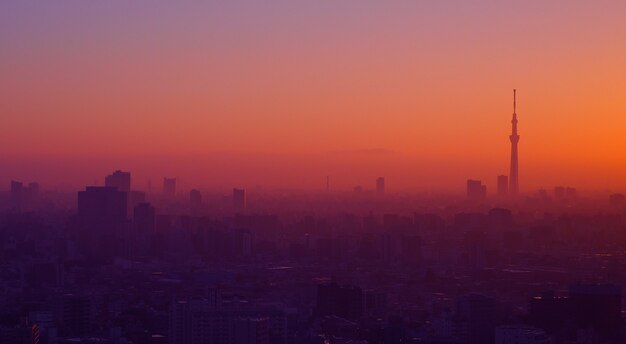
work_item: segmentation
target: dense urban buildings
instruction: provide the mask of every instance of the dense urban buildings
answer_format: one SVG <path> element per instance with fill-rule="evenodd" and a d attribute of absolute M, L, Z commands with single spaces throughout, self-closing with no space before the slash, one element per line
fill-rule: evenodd
<path fill-rule="evenodd" d="M 55 1 L 0 1 L 0 344 L 626 344 L 626 142 L 623 133 L 626 122 L 626 1 L 276 1 L 59 0 Z"/>
<path fill-rule="evenodd" d="M 517 120 L 514 102 L 510 176 L 500 175 L 496 181 L 497 192 L 491 195 L 481 180 L 467 179 L 465 195 L 390 193 L 385 188 L 386 177 L 376 177 L 374 189 L 330 190 L 330 177 L 326 178 L 326 190 L 303 192 L 232 188 L 232 194 L 194 189 L 187 190 L 188 197 L 177 198 L 176 178 L 163 178 L 163 194 L 153 194 L 131 188 L 131 172 L 116 171 L 105 177 L 105 186 L 91 186 L 69 195 L 13 180 L 0 198 L 0 343 L 61 344 L 78 343 L 145 344 L 346 344 L 350 343 L 385 344 L 420 343 L 439 344 L 614 344 L 626 342 L 626 323 L 623 315 L 624 251 L 626 244 L 626 197 L 621 193 L 585 194 L 570 186 L 555 186 L 551 194 L 546 189 L 525 193 L 519 192 L 517 164 Z"/>
<path fill-rule="evenodd" d="M 623 313 L 622 287 L 625 283 L 622 246 L 626 244 L 623 196 L 614 193 L 599 199 L 557 187 L 554 195 L 523 194 L 503 208 L 501 195 L 488 196 L 481 181 L 468 181 L 469 202 L 463 197 L 430 197 L 387 194 L 382 201 L 375 192 L 302 194 L 295 193 L 254 193 L 249 200 L 244 190 L 234 188 L 232 197 L 192 189 L 185 201 L 148 195 L 129 212 L 127 194 L 116 187 L 90 186 L 74 195 L 75 204 L 66 212 L 61 195 L 43 192 L 42 206 L 27 210 L 11 207 L 21 186 L 13 181 L 4 195 L 0 217 L 2 283 L 0 343 L 30 342 L 36 338 L 42 343 L 276 343 L 448 343 L 452 344 L 515 343 L 561 344 L 578 343 L 623 343 L 626 331 Z"/>

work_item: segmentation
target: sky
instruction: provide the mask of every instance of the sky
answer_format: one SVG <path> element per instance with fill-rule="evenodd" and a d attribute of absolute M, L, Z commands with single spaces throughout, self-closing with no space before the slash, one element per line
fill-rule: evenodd
<path fill-rule="evenodd" d="M 385 176 L 389 190 L 463 190 L 466 178 L 481 179 L 494 191 L 497 174 L 508 174 L 513 87 L 517 89 L 520 142 L 520 187 L 523 193 L 565 184 L 584 189 L 626 190 L 626 1 L 381 1 L 361 0 L 331 1 L 168 1 L 150 0 L 66 1 L 0 1 L 0 186 L 13 179 L 76 187 L 102 182 L 105 175 L 116 169 L 131 170 L 136 188 L 144 189 L 150 179 L 157 185 L 163 176 L 176 176 L 184 186 L 215 188 L 247 187 L 323 189 L 328 175 L 337 191 L 359 185 L 373 189 L 375 177 Z"/>

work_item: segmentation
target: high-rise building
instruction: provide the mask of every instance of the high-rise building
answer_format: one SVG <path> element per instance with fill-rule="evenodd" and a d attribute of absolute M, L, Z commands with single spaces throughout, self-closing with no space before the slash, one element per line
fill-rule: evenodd
<path fill-rule="evenodd" d="M 565 197 L 568 199 L 576 199 L 577 197 L 577 192 L 576 188 L 572 187 L 566 187 L 565 192 Z"/>
<path fill-rule="evenodd" d="M 28 184 L 27 193 L 29 198 L 35 198 L 39 195 L 40 189 L 40 184 L 36 182 L 31 182 Z"/>
<path fill-rule="evenodd" d="M 134 207 L 133 224 L 133 231 L 130 242 L 130 254 L 134 256 L 146 256 L 151 252 L 152 244 L 156 223 L 156 212 L 154 207 L 148 203 L 140 203 Z"/>
<path fill-rule="evenodd" d="M 492 208 L 488 213 L 488 218 L 490 226 L 494 228 L 499 228 L 501 229 L 509 227 L 513 224 L 513 218 L 511 210 L 502 208 Z"/>
<path fill-rule="evenodd" d="M 131 188 L 131 176 L 130 172 L 123 172 L 118 170 L 109 175 L 105 177 L 105 187 L 114 187 L 123 192 L 130 192 Z"/>
<path fill-rule="evenodd" d="M 155 208 L 149 203 L 141 203 L 134 207 L 133 223 L 135 231 L 145 233 L 150 233 L 154 232 L 155 228 L 155 224 L 156 214 Z"/>
<path fill-rule="evenodd" d="M 190 192 L 190 201 L 192 205 L 200 205 L 202 202 L 202 195 L 200 191 L 196 189 L 192 189 Z"/>
<path fill-rule="evenodd" d="M 384 194 L 385 192 L 385 178 L 383 177 L 378 177 L 376 180 L 376 192 L 379 194 Z"/>
<path fill-rule="evenodd" d="M 565 197 L 565 188 L 561 186 L 558 186 L 554 188 L 554 198 L 557 199 L 564 199 Z"/>
<path fill-rule="evenodd" d="M 128 199 L 129 211 L 132 213 L 133 210 L 138 204 L 146 202 L 146 193 L 142 191 L 132 190 L 128 193 Z"/>
<path fill-rule="evenodd" d="M 95 312 L 93 302 L 89 296 L 73 294 L 58 295 L 53 299 L 54 309 L 54 316 L 55 320 L 58 325 L 60 334 L 66 336 L 74 336 L 78 337 L 85 336 L 92 330 Z"/>
<path fill-rule="evenodd" d="M 38 199 L 39 194 L 40 190 L 40 185 L 36 182 L 32 182 L 25 186 L 22 182 L 16 181 L 11 181 L 11 185 L 10 196 L 11 206 L 16 210 L 21 211 L 27 209 L 32 209 L 33 205 Z"/>
<path fill-rule="evenodd" d="M 468 198 L 477 200 L 484 199 L 486 196 L 486 186 L 482 184 L 483 183 L 479 180 L 474 180 L 468 179 L 467 182 L 467 196 Z"/>
<path fill-rule="evenodd" d="M 499 197 L 503 197 L 507 196 L 509 189 L 508 180 L 508 176 L 504 175 L 501 175 L 497 177 L 497 193 Z"/>
<path fill-rule="evenodd" d="M 22 182 L 16 181 L 11 181 L 11 200 L 12 206 L 18 209 L 21 207 L 23 190 L 23 186 Z"/>
<path fill-rule="evenodd" d="M 510 178 L 509 183 L 509 192 L 512 196 L 516 196 L 519 192 L 518 173 L 518 144 L 520 136 L 518 135 L 517 128 L 517 123 L 518 123 L 516 111 L 516 89 L 513 90 L 514 96 L 514 100 L 513 104 L 514 109 L 512 123 L 512 132 L 510 136 L 511 146 Z"/>
<path fill-rule="evenodd" d="M 234 188 L 233 191 L 233 204 L 236 210 L 245 210 L 247 205 L 246 194 L 245 189 L 240 189 Z"/>
<path fill-rule="evenodd" d="M 113 187 L 87 187 L 85 191 L 78 192 L 78 224 L 80 228 L 79 236 L 82 242 L 81 246 L 87 255 L 91 256 L 96 259 L 109 259 L 115 254 L 120 252 L 119 242 L 119 238 L 124 235 L 123 226 L 126 222 L 127 216 L 127 193 L 120 191 Z"/>
<path fill-rule="evenodd" d="M 78 217 L 81 222 L 90 225 L 104 225 L 122 222 L 127 218 L 127 201 L 125 193 L 111 187 L 93 187 L 87 187 L 85 191 L 78 192 Z"/>
<path fill-rule="evenodd" d="M 163 192 L 165 196 L 170 197 L 174 197 L 176 192 L 176 178 L 169 178 L 165 177 L 163 181 Z"/>

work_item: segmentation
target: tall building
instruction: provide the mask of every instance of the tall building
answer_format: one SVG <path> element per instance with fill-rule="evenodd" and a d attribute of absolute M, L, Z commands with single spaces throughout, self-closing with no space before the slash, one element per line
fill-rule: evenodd
<path fill-rule="evenodd" d="M 93 327 L 95 313 L 94 304 L 91 298 L 85 295 L 69 294 L 57 295 L 53 298 L 54 319 L 59 328 L 59 334 L 66 336 L 74 336 L 79 337 L 88 335 Z"/>
<path fill-rule="evenodd" d="M 11 181 L 11 200 L 12 206 L 18 209 L 21 207 L 23 190 L 23 183 L 18 181 Z"/>
<path fill-rule="evenodd" d="M 124 221 L 127 216 L 127 201 L 126 194 L 114 188 L 108 187 L 86 187 L 86 190 L 78 192 L 78 219 L 84 224 L 92 226 L 108 225 L 118 223 Z"/>
<path fill-rule="evenodd" d="M 123 192 L 130 192 L 131 188 L 131 176 L 130 172 L 123 172 L 118 170 L 109 175 L 105 177 L 105 187 L 114 187 Z"/>
<path fill-rule="evenodd" d="M 236 210 L 242 210 L 246 209 L 247 204 L 246 199 L 246 194 L 245 189 L 240 189 L 234 188 L 233 191 L 233 204 Z"/>
<path fill-rule="evenodd" d="M 124 235 L 123 227 L 127 219 L 127 194 L 112 187 L 87 187 L 85 191 L 78 192 L 78 224 L 80 228 L 79 236 L 82 242 L 81 247 L 87 255 L 97 259 L 101 258 L 106 259 L 119 252 L 119 238 Z"/>
<path fill-rule="evenodd" d="M 385 178 L 383 177 L 378 177 L 376 180 L 376 192 L 381 195 L 385 193 Z"/>
<path fill-rule="evenodd" d="M 200 191 L 196 189 L 192 189 L 190 192 L 190 201 L 192 205 L 200 205 L 202 202 L 202 195 Z"/>
<path fill-rule="evenodd" d="M 516 89 L 513 90 L 514 96 L 514 109 L 512 122 L 512 132 L 510 136 L 511 146 L 511 156 L 510 173 L 509 188 L 509 192 L 512 196 L 516 196 L 519 192 L 518 173 L 518 144 L 520 136 L 518 135 L 517 128 L 517 123 L 518 123 L 516 111 Z"/>
<path fill-rule="evenodd" d="M 141 203 L 147 202 L 146 201 L 146 193 L 142 191 L 132 190 L 128 193 L 128 200 L 129 212 L 131 215 L 134 208 L 134 207 Z"/>
<path fill-rule="evenodd" d="M 486 196 L 486 186 L 482 184 L 483 183 L 479 180 L 474 180 L 468 179 L 467 182 L 467 197 L 471 199 L 475 199 L 477 200 L 484 199 Z"/>
<path fill-rule="evenodd" d="M 501 175 L 497 177 L 497 192 L 498 196 L 503 197 L 507 196 L 509 189 L 508 180 L 508 176 L 504 175 Z"/>
<path fill-rule="evenodd" d="M 565 198 L 565 188 L 561 186 L 558 186 L 554 188 L 554 198 L 557 199 L 561 199 Z"/>
<path fill-rule="evenodd" d="M 169 178 L 165 177 L 163 181 L 163 191 L 164 195 L 170 197 L 174 197 L 176 192 L 176 178 Z"/>
<path fill-rule="evenodd" d="M 156 212 L 154 207 L 148 203 L 140 203 L 133 208 L 134 215 L 133 218 L 133 230 L 129 247 L 133 256 L 146 256 L 151 252 L 153 236 L 155 231 L 156 221 Z"/>
<path fill-rule="evenodd" d="M 19 211 L 28 210 L 32 209 L 38 198 L 40 190 L 40 185 L 36 182 L 32 182 L 25 186 L 22 182 L 16 181 L 11 181 L 11 185 L 10 196 L 11 205 L 15 210 Z"/>
<path fill-rule="evenodd" d="M 155 208 L 149 203 L 141 203 L 134 207 L 134 216 L 133 220 L 134 230 L 138 232 L 145 233 L 150 233 L 154 232 L 155 228 L 155 224 L 156 214 Z"/>

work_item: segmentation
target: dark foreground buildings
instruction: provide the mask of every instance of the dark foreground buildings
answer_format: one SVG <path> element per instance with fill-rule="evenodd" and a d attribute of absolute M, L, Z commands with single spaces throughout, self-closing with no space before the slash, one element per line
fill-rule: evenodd
<path fill-rule="evenodd" d="M 626 214 L 619 197 L 606 195 L 588 201 L 585 194 L 550 194 L 515 202 L 507 197 L 484 197 L 483 183 L 469 184 L 478 195 L 473 202 L 463 197 L 425 199 L 419 196 L 386 194 L 382 199 L 377 192 L 304 194 L 292 193 L 252 193 L 253 207 L 247 207 L 245 190 L 236 190 L 231 194 L 189 191 L 189 197 L 172 198 L 145 194 L 129 204 L 127 181 L 103 187 L 88 187 L 77 194 L 40 193 L 33 208 L 18 210 L 11 204 L 25 188 L 15 182 L 0 201 L 0 308 L 0 343 L 58 344 L 79 343 L 148 344 L 245 343 L 322 344 L 326 343 L 391 344 L 417 343 L 438 344 L 530 343 L 535 344 L 624 344 L 625 323 L 622 314 L 622 286 L 626 284 L 626 231 Z"/>

